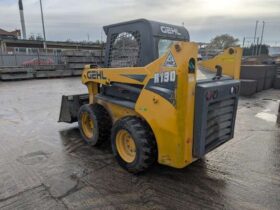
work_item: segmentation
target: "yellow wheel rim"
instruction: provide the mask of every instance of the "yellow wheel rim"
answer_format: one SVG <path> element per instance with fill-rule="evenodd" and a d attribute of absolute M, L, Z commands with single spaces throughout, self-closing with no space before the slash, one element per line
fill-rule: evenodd
<path fill-rule="evenodd" d="M 130 134 L 129 133 L 129 132 L 123 129 L 118 132 L 116 136 L 116 144 L 117 150 L 122 159 L 126 162 L 129 163 L 133 162 L 136 156 L 136 146 L 134 140 Z"/>
<path fill-rule="evenodd" d="M 83 113 L 82 114 L 81 119 L 82 125 L 82 129 L 84 134 L 87 138 L 91 138 L 93 137 L 94 123 L 92 119 L 90 117 L 89 113 L 85 112 Z"/>

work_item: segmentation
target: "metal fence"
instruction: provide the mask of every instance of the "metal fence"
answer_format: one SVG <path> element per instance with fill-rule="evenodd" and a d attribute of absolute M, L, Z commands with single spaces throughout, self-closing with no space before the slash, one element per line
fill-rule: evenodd
<path fill-rule="evenodd" d="M 22 66 L 24 62 L 35 60 L 48 60 L 52 62 L 54 63 L 52 64 L 61 64 L 63 63 L 61 57 L 62 59 L 62 55 L 60 54 L 51 54 L 43 53 L 25 54 L 19 54 L 21 53 L 15 54 L 10 54 L 6 53 L 2 54 L 0 52 L 0 66 Z"/>

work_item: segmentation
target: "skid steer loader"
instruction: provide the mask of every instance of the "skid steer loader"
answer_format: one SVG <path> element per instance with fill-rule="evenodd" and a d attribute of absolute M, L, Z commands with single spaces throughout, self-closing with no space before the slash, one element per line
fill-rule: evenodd
<path fill-rule="evenodd" d="M 79 95 L 63 96 L 59 122 L 78 122 L 83 139 L 91 145 L 98 145 L 110 139 L 114 156 L 120 165 L 130 172 L 137 173 L 146 170 L 155 162 L 177 168 L 183 168 L 229 140 L 233 138 L 238 99 L 240 66 L 242 50 L 237 47 L 229 49 L 209 60 L 197 62 L 198 50 L 197 44 L 189 41 L 189 33 L 184 27 L 140 19 L 127 22 L 105 26 L 104 30 L 107 36 L 105 64 L 102 68 L 96 65 L 86 65 L 82 75 L 82 83 L 86 85 L 89 93 Z"/>

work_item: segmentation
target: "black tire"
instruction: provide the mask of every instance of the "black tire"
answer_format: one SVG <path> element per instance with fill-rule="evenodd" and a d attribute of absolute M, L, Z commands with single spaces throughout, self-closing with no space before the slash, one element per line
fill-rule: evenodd
<path fill-rule="evenodd" d="M 78 115 L 78 119 L 79 129 L 84 141 L 92 146 L 99 145 L 108 140 L 109 140 L 111 132 L 112 124 L 111 118 L 106 109 L 102 106 L 98 104 L 85 104 L 80 107 Z M 93 135 L 92 137 L 88 137 L 84 132 L 82 126 L 82 115 L 84 112 L 88 113 L 88 114 L 90 118 L 93 122 Z"/>
<path fill-rule="evenodd" d="M 116 122 L 112 129 L 111 142 L 113 154 L 120 165 L 121 166 L 128 171 L 135 174 L 146 170 L 152 165 L 153 165 L 156 160 L 157 156 L 157 148 L 155 138 L 149 126 L 142 119 L 135 117 L 125 117 Z M 123 160 L 118 151 L 116 143 L 116 139 L 117 135 L 120 130 L 126 130 L 130 134 L 134 141 L 136 148 L 136 154 L 135 159 L 131 162 L 127 162 Z"/>

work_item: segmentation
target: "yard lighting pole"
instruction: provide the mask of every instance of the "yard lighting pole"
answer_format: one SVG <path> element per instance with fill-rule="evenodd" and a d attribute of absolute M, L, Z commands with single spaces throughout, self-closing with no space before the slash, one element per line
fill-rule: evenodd
<path fill-rule="evenodd" d="M 277 122 L 280 126 L 280 101 L 279 103 L 279 107 L 278 112 Z"/>
<path fill-rule="evenodd" d="M 252 57 L 255 53 L 255 47 L 257 52 L 257 47 L 255 45 L 257 30 L 259 21 L 257 19 L 255 27 L 254 40 L 252 48 Z"/>
<path fill-rule="evenodd" d="M 262 54 L 261 53 L 262 46 L 263 40 L 264 30 L 265 26 L 265 22 L 263 21 L 262 31 L 260 45 L 258 55 Z"/>
<path fill-rule="evenodd" d="M 45 27 L 44 22 L 44 18 L 42 4 L 42 0 L 40 0 L 40 5 L 41 13 L 41 17 L 43 30 L 44 44 L 44 49 L 46 49 L 47 48 L 46 43 Z"/>

